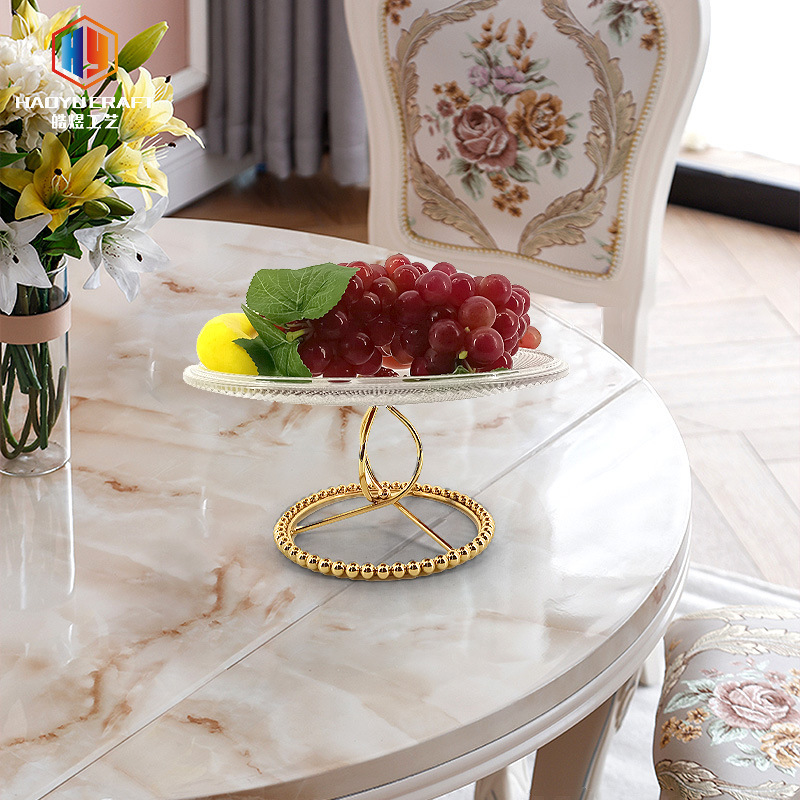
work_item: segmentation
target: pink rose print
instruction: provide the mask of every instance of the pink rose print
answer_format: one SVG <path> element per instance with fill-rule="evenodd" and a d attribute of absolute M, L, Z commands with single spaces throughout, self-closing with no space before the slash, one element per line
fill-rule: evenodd
<path fill-rule="evenodd" d="M 794 699 L 788 694 L 766 683 L 741 681 L 727 681 L 717 686 L 714 691 L 714 695 L 709 701 L 710 708 L 716 715 L 731 727 L 740 727 L 756 730 L 767 730 L 775 723 L 786 723 L 800 721 L 800 716 L 794 707 Z"/>
<path fill-rule="evenodd" d="M 479 89 L 486 87 L 489 83 L 490 75 L 488 68 L 480 65 L 475 65 L 470 68 L 468 75 L 470 84 Z"/>
<path fill-rule="evenodd" d="M 479 105 L 471 105 L 455 118 L 453 126 L 453 133 L 456 139 L 456 147 L 462 157 L 488 171 L 498 171 L 513 166 L 517 157 L 517 139 L 506 127 L 507 112 L 502 107 L 496 106 L 485 109 Z"/>
<path fill-rule="evenodd" d="M 510 95 L 520 93 L 525 87 L 525 75 L 520 70 L 513 66 L 497 66 L 492 69 L 492 83 L 496 90 L 504 94 Z"/>

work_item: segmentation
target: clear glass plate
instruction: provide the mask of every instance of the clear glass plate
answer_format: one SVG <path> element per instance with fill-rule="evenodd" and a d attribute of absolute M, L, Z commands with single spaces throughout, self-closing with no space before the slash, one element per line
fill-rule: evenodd
<path fill-rule="evenodd" d="M 398 377 L 314 378 L 251 376 L 214 372 L 200 365 L 187 366 L 183 374 L 184 381 L 191 386 L 216 393 L 286 403 L 320 405 L 387 405 L 424 403 L 475 398 L 555 381 L 565 376 L 568 371 L 567 363 L 548 354 L 532 350 L 522 349 L 515 355 L 512 369 L 485 373 L 412 377 L 401 373 Z"/>

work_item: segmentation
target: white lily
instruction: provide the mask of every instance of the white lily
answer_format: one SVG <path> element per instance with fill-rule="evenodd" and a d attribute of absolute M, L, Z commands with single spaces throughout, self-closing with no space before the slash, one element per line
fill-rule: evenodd
<path fill-rule="evenodd" d="M 6 314 L 11 314 L 17 299 L 18 284 L 40 288 L 51 288 L 51 283 L 35 249 L 30 243 L 48 224 L 52 218 L 48 215 L 40 215 L 22 221 L 8 222 L 0 219 L 0 311 Z"/>
<path fill-rule="evenodd" d="M 139 273 L 155 271 L 169 261 L 168 256 L 146 233 L 164 213 L 168 200 L 164 196 L 147 211 L 139 209 L 130 217 L 101 226 L 81 229 L 75 232 L 75 237 L 88 252 L 93 271 L 84 285 L 85 289 L 99 288 L 100 282 L 100 268 L 102 265 L 124 293 L 127 300 L 131 301 L 137 296 L 140 286 Z"/>

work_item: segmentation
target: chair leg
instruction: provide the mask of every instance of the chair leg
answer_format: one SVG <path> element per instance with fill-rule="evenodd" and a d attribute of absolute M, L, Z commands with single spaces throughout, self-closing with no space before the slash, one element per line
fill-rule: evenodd
<path fill-rule="evenodd" d="M 513 772 L 519 768 L 517 763 L 515 763 L 475 782 L 474 800 L 512 800 L 515 796 L 519 797 L 517 784 L 522 783 L 514 779 Z"/>
<path fill-rule="evenodd" d="M 650 686 L 659 685 L 663 679 L 665 668 L 665 662 L 664 641 L 662 639 L 647 658 L 641 670 L 639 678 L 639 684 L 645 686 Z"/>
<path fill-rule="evenodd" d="M 530 800 L 592 800 L 595 796 L 599 785 L 603 762 L 613 734 L 621 724 L 638 680 L 638 672 L 606 702 L 566 732 L 537 751 L 530 796 Z"/>
<path fill-rule="evenodd" d="M 623 358 L 641 374 L 644 374 L 647 339 L 647 326 L 648 308 L 642 305 L 630 307 L 603 307 L 602 312 L 602 335 L 603 343 Z"/>

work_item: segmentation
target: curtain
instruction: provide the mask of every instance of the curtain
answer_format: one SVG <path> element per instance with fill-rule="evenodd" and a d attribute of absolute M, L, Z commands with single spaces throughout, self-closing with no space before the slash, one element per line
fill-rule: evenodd
<path fill-rule="evenodd" d="M 347 33 L 342 0 L 210 0 L 210 69 L 206 139 L 209 151 L 236 159 L 254 153 L 269 171 L 284 179 L 292 172 L 308 176 L 318 172 L 324 151 L 329 149 L 332 177 L 342 184 L 365 184 L 368 180 L 367 134 L 363 102 Z"/>

